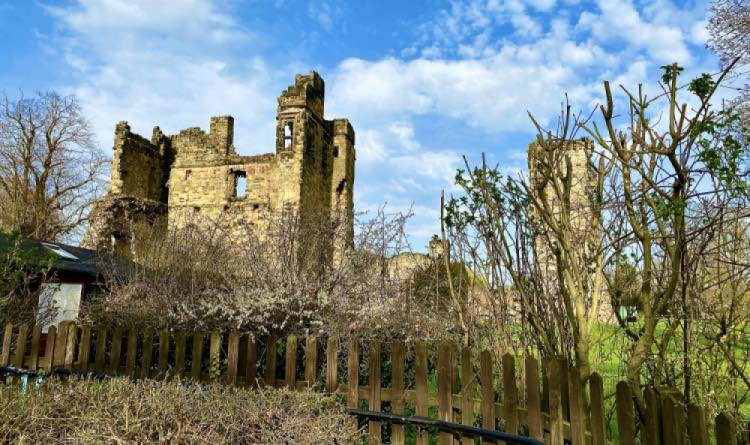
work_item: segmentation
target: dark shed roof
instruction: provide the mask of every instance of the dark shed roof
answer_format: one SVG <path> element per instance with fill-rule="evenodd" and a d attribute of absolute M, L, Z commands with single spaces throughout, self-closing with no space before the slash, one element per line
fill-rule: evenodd
<path fill-rule="evenodd" d="M 36 260 L 41 264 L 51 260 L 51 267 L 53 271 L 77 275 L 93 279 L 99 278 L 102 274 L 100 263 L 101 258 L 97 251 L 54 242 L 41 241 L 23 238 L 19 244 L 19 248 L 29 254 L 31 260 Z M 12 248 L 17 239 L 11 235 L 0 233 L 0 251 Z"/>

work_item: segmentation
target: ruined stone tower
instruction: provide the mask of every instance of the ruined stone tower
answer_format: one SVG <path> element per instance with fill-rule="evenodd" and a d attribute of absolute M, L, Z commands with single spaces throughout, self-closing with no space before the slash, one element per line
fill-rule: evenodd
<path fill-rule="evenodd" d="M 107 195 L 92 212 L 91 227 L 84 240 L 86 247 L 109 248 L 123 255 L 137 257 L 143 243 L 164 232 L 168 227 L 179 228 L 202 221 L 217 223 L 231 235 L 250 226 L 263 230 L 262 217 L 271 213 L 293 210 L 302 215 L 314 213 L 327 214 L 341 222 L 350 244 L 353 236 L 353 192 L 355 149 L 354 130 L 347 119 L 324 120 L 324 80 L 312 70 L 308 75 L 297 75 L 294 83 L 285 90 L 278 99 L 275 153 L 250 156 L 237 155 L 233 144 L 234 120 L 231 116 L 211 117 L 209 133 L 196 127 L 183 130 L 174 135 L 166 135 L 156 126 L 150 141 L 132 132 L 126 121 L 116 125 L 110 189 Z"/>

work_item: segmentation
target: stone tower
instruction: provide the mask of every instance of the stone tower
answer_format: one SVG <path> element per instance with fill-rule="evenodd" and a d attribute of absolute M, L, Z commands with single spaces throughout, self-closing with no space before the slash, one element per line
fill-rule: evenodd
<path fill-rule="evenodd" d="M 91 227 L 84 240 L 86 247 L 110 248 L 121 254 L 137 258 L 141 243 L 161 234 L 170 227 L 179 229 L 190 224 L 219 224 L 231 236 L 239 236 L 249 226 L 265 231 L 264 216 L 288 210 L 298 211 L 301 215 L 324 214 L 340 222 L 346 236 L 344 242 L 334 247 L 341 249 L 352 244 L 353 230 L 352 224 L 355 151 L 355 132 L 347 119 L 324 120 L 325 85 L 322 78 L 314 70 L 307 75 L 297 75 L 294 83 L 285 90 L 278 99 L 275 153 L 250 156 L 237 155 L 234 144 L 234 119 L 230 116 L 211 117 L 209 133 L 196 127 L 185 129 L 174 135 L 166 135 L 156 126 L 150 141 L 132 132 L 125 121 L 116 126 L 110 190 L 92 212 Z"/>

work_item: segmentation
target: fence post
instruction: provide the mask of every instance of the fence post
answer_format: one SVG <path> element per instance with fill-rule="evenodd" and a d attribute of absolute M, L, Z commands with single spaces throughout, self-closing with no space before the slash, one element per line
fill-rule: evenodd
<path fill-rule="evenodd" d="M 625 381 L 620 381 L 616 387 L 616 404 L 618 429 L 621 445 L 635 445 L 635 435 L 634 408 L 632 394 L 629 384 Z"/>
<path fill-rule="evenodd" d="M 65 368 L 72 369 L 73 367 L 76 350 L 78 334 L 78 326 L 72 323 L 68 326 L 65 353 L 64 364 Z"/>
<path fill-rule="evenodd" d="M 141 370 L 140 375 L 141 379 L 148 379 L 150 376 L 150 371 L 152 359 L 153 345 L 153 329 L 146 329 L 144 333 L 142 351 L 142 357 Z"/>
<path fill-rule="evenodd" d="M 296 389 L 296 377 L 297 353 L 298 341 L 296 335 L 288 335 L 286 342 L 285 367 L 285 384 L 290 389 Z"/>
<path fill-rule="evenodd" d="M 41 325 L 34 325 L 32 331 L 32 336 L 30 356 L 29 369 L 33 370 L 37 370 L 39 366 L 39 353 L 41 333 Z"/>
<path fill-rule="evenodd" d="M 203 346 L 204 334 L 199 332 L 194 332 L 192 340 L 193 346 L 192 344 L 191 371 L 191 378 L 196 381 L 200 379 L 201 375 L 202 359 Z"/>
<path fill-rule="evenodd" d="M 516 378 L 514 358 L 511 354 L 507 353 L 502 356 L 503 382 L 503 402 L 505 426 L 505 431 L 514 435 L 518 434 L 519 417 L 518 412 L 518 407 L 519 403 L 518 392 L 516 386 Z"/>
<path fill-rule="evenodd" d="M 246 382 L 248 386 L 257 385 L 257 341 L 252 336 L 248 336 L 247 340 L 246 367 Z"/>
<path fill-rule="evenodd" d="M 565 358 L 553 358 L 549 360 L 547 370 L 550 424 L 550 440 L 552 445 L 563 445 L 564 441 L 564 418 L 562 402 L 563 402 L 563 382 L 566 378 L 565 367 Z"/>
<path fill-rule="evenodd" d="M 2 351 L 0 354 L 0 366 L 5 366 L 9 365 L 11 356 L 10 354 L 11 344 L 13 329 L 13 323 L 7 323 L 5 327 L 3 340 L 2 345 Z"/>
<path fill-rule="evenodd" d="M 370 411 L 380 412 L 381 408 L 381 343 L 377 340 L 371 340 L 369 347 L 369 384 L 370 388 L 369 403 L 369 407 Z M 369 444 L 376 445 L 381 443 L 381 422 L 375 421 L 369 421 Z"/>
<path fill-rule="evenodd" d="M 461 411 L 461 421 L 463 425 L 474 426 L 474 402 L 473 398 L 474 382 L 474 375 L 472 363 L 472 355 L 470 347 L 463 347 L 461 354 L 461 398 L 462 402 Z M 462 437 L 462 445 L 474 445 L 474 440 L 470 437 Z"/>
<path fill-rule="evenodd" d="M 131 328 L 129 332 L 127 344 L 126 367 L 126 375 L 131 378 L 135 378 L 135 369 L 137 348 L 138 332 L 135 328 Z"/>
<path fill-rule="evenodd" d="M 428 391 L 427 387 L 428 375 L 428 369 L 427 348 L 425 342 L 419 342 L 414 345 L 415 351 L 415 380 L 416 402 L 416 415 L 424 417 L 428 416 Z M 427 445 L 428 441 L 428 436 L 423 429 L 419 429 L 417 435 L 417 445 Z"/>
<path fill-rule="evenodd" d="M 82 371 L 88 371 L 89 367 L 90 356 L 91 342 L 91 327 L 87 325 L 83 325 L 81 328 L 81 340 L 79 345 L 78 364 L 78 368 Z"/>
<path fill-rule="evenodd" d="M 737 445 L 737 437 L 735 424 L 729 415 L 725 412 L 721 412 L 716 416 L 715 423 L 716 444 Z"/>
<path fill-rule="evenodd" d="M 451 345 L 446 342 L 442 342 L 438 347 L 438 416 L 440 420 L 452 422 L 452 391 L 451 354 Z M 453 445 L 452 437 L 450 433 L 440 432 L 440 445 Z"/>
<path fill-rule="evenodd" d="M 169 330 L 164 329 L 159 332 L 159 348 L 157 368 L 157 374 L 159 379 L 163 379 L 166 375 L 168 364 L 169 345 L 170 335 Z"/>
<path fill-rule="evenodd" d="M 237 332 L 230 332 L 228 339 L 228 358 L 226 383 L 230 385 L 235 385 L 237 381 L 239 357 L 240 341 L 240 334 Z"/>
<path fill-rule="evenodd" d="M 568 370 L 570 414 L 571 438 L 572 445 L 585 445 L 585 434 L 587 421 L 586 416 L 583 397 L 585 390 L 581 383 L 579 369 L 575 367 Z"/>
<path fill-rule="evenodd" d="M 25 355 L 26 346 L 26 342 L 28 335 L 28 325 L 22 324 L 19 328 L 14 359 L 13 362 L 13 366 L 17 368 L 23 368 L 23 359 Z M 15 383 L 16 382 L 20 382 L 21 376 L 17 376 L 13 379 Z"/>
<path fill-rule="evenodd" d="M 674 391 L 667 391 L 661 396 L 662 418 L 662 424 L 665 444 L 670 444 L 680 445 L 685 443 L 684 424 L 684 411 L 680 403 L 674 398 Z"/>
<path fill-rule="evenodd" d="M 348 367 L 347 372 L 347 408 L 357 409 L 359 400 L 359 340 L 355 338 L 348 339 L 347 363 Z M 358 423 L 356 419 L 353 422 L 354 429 L 358 430 Z"/>
<path fill-rule="evenodd" d="M 67 332 L 69 327 L 69 323 L 60 323 L 56 330 L 55 340 L 54 357 L 53 357 L 51 369 L 64 365 L 65 359 Z"/>
<path fill-rule="evenodd" d="M 107 332 L 105 328 L 98 329 L 96 334 L 97 336 L 96 348 L 95 361 L 95 370 L 98 372 L 105 372 L 105 363 Z"/>
<path fill-rule="evenodd" d="M 481 395 L 481 406 L 482 428 L 492 430 L 496 430 L 495 407 L 495 396 L 493 370 L 493 361 L 491 353 L 487 350 L 483 350 L 480 355 L 480 373 Z M 488 444 L 492 442 L 486 441 L 482 442 Z"/>
<path fill-rule="evenodd" d="M 112 348 L 110 356 L 109 370 L 110 374 L 115 375 L 119 374 L 119 368 L 121 356 L 122 338 L 122 328 L 116 327 L 113 332 L 112 339 Z"/>
<path fill-rule="evenodd" d="M 644 389 L 644 395 L 646 406 L 646 417 L 643 427 L 642 440 L 645 445 L 660 445 L 661 441 L 661 419 L 662 415 L 660 405 L 659 396 L 655 388 L 650 386 Z"/>
<path fill-rule="evenodd" d="M 391 358 L 392 370 L 392 412 L 395 414 L 405 414 L 404 390 L 405 386 L 405 348 L 402 342 L 395 341 L 392 346 Z M 404 445 L 405 440 L 404 425 L 392 424 L 392 445 Z"/>
<path fill-rule="evenodd" d="M 218 382 L 220 375 L 220 358 L 222 338 L 221 334 L 218 332 L 213 332 L 210 334 L 209 351 L 209 378 L 211 382 Z"/>
<path fill-rule="evenodd" d="M 264 383 L 269 386 L 274 386 L 276 379 L 277 353 L 277 344 L 278 338 L 273 335 L 268 337 L 266 348 L 266 368 L 264 371 Z"/>
<path fill-rule="evenodd" d="M 177 378 L 178 377 L 182 376 L 185 370 L 186 352 L 186 333 L 181 330 L 176 333 L 175 340 L 175 367 L 174 372 Z"/>
<path fill-rule="evenodd" d="M 605 426 L 604 401 L 603 388 L 603 381 L 601 377 L 598 373 L 593 373 L 589 380 L 590 404 L 590 409 L 592 445 L 605 445 L 606 441 Z"/>
<path fill-rule="evenodd" d="M 702 408 L 691 403 L 688 408 L 688 431 L 689 441 L 691 445 L 707 445 L 709 444 L 705 413 Z"/>
<path fill-rule="evenodd" d="M 340 347 L 339 342 L 339 337 L 333 336 L 328 338 L 326 346 L 326 388 L 329 393 L 335 393 L 338 388 L 338 356 Z"/>
<path fill-rule="evenodd" d="M 527 421 L 529 429 L 529 436 L 536 439 L 543 440 L 543 435 L 541 412 L 541 398 L 539 376 L 539 367 L 538 362 L 534 357 L 527 355 L 525 361 L 526 374 L 527 410 Z"/>
<path fill-rule="evenodd" d="M 309 336 L 306 338 L 305 353 L 305 379 L 309 387 L 314 386 L 317 379 L 317 369 L 318 355 L 317 338 L 314 336 Z"/>

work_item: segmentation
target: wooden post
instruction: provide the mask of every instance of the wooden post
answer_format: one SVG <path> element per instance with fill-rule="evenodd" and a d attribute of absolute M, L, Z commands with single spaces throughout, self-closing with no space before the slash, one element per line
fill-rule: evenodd
<path fill-rule="evenodd" d="M 371 340 L 369 347 L 369 384 L 370 388 L 369 405 L 370 411 L 379 412 L 381 409 L 381 346 L 380 342 L 376 340 Z M 381 443 L 381 422 L 377 421 L 369 421 L 369 444 L 376 445 Z"/>
<path fill-rule="evenodd" d="M 451 366 L 452 362 L 451 357 L 451 344 L 444 342 L 438 346 L 438 416 L 440 420 L 452 422 L 452 380 Z M 440 445 L 453 445 L 452 437 L 450 433 L 440 432 Z"/>
<path fill-rule="evenodd" d="M 415 343 L 415 384 L 416 408 L 415 413 L 417 416 L 426 417 L 428 414 L 428 368 L 427 349 L 426 344 L 422 342 Z M 417 433 L 417 445 L 428 445 L 428 436 L 423 429 L 419 429 Z"/>
<path fill-rule="evenodd" d="M 126 375 L 131 378 L 135 378 L 135 372 L 136 358 L 137 348 L 138 332 L 135 328 L 131 328 L 128 335 L 127 347 L 126 364 Z"/>
<path fill-rule="evenodd" d="M 113 331 L 112 340 L 112 347 L 110 357 L 109 369 L 109 373 L 113 375 L 119 375 L 119 369 L 121 356 L 122 340 L 122 329 L 118 327 Z"/>
<path fill-rule="evenodd" d="M 717 444 L 736 445 L 737 441 L 736 427 L 730 416 L 723 412 L 717 415 L 715 419 L 715 426 L 716 442 Z"/>
<path fill-rule="evenodd" d="M 218 382 L 220 375 L 220 357 L 222 337 L 220 333 L 216 332 L 212 332 L 210 335 L 209 354 L 209 378 L 211 382 Z"/>
<path fill-rule="evenodd" d="M 159 348 L 157 368 L 157 374 L 159 379 L 163 379 L 166 375 L 167 370 L 168 366 L 169 344 L 170 334 L 168 330 L 165 329 L 160 331 L 159 336 Z"/>
<path fill-rule="evenodd" d="M 2 350 L 0 353 L 0 366 L 6 366 L 10 364 L 11 350 L 10 352 L 11 346 L 12 337 L 13 329 L 13 323 L 8 323 L 5 327 L 2 345 Z"/>
<path fill-rule="evenodd" d="M 258 384 L 257 377 L 257 342 L 252 336 L 248 336 L 247 341 L 246 363 L 245 368 L 245 373 L 246 384 L 249 386 L 254 386 Z"/>
<path fill-rule="evenodd" d="M 193 333 L 192 346 L 192 355 L 191 359 L 192 363 L 191 370 L 191 378 L 194 380 L 200 380 L 201 376 L 202 358 L 203 346 L 204 334 L 199 332 Z"/>
<path fill-rule="evenodd" d="M 646 445 L 661 445 L 661 414 L 659 397 L 654 387 L 650 386 L 645 388 L 644 393 L 645 405 L 646 413 L 645 420 L 642 427 L 642 442 Z"/>
<path fill-rule="evenodd" d="M 177 331 L 175 338 L 175 367 L 174 372 L 176 377 L 182 376 L 185 370 L 186 352 L 186 333 L 183 331 Z"/>
<path fill-rule="evenodd" d="M 77 343 L 78 333 L 78 327 L 72 323 L 68 326 L 65 352 L 64 365 L 68 369 L 72 369 L 74 364 Z"/>
<path fill-rule="evenodd" d="M 306 338 L 305 351 L 305 380 L 310 387 L 314 386 L 317 379 L 318 346 L 317 339 L 315 336 L 309 336 Z"/>
<path fill-rule="evenodd" d="M 335 393 L 338 388 L 338 356 L 340 347 L 338 337 L 333 336 L 328 338 L 326 348 L 326 390 L 330 393 Z"/>
<path fill-rule="evenodd" d="M 395 341 L 392 346 L 391 360 L 392 366 L 392 412 L 395 414 L 405 414 L 405 402 L 404 398 L 405 380 L 405 346 L 401 342 Z M 405 441 L 404 425 L 392 424 L 392 445 L 404 445 Z"/>
<path fill-rule="evenodd" d="M 681 445 L 685 444 L 684 421 L 684 411 L 680 403 L 676 400 L 674 390 L 663 393 L 661 398 L 663 435 L 665 444 Z"/>
<path fill-rule="evenodd" d="M 465 346 L 461 351 L 461 371 L 460 375 L 461 393 L 461 424 L 468 426 L 474 426 L 474 402 L 473 398 L 474 386 L 474 374 L 473 370 L 471 349 Z M 462 445 L 474 445 L 474 439 L 465 435 L 462 439 Z"/>
<path fill-rule="evenodd" d="M 708 431 L 706 423 L 706 418 L 702 408 L 690 403 L 688 411 L 688 429 L 689 443 L 692 445 L 709 445 Z"/>
<path fill-rule="evenodd" d="M 482 428 L 492 430 L 496 430 L 495 409 L 495 397 L 493 373 L 493 361 L 491 353 L 487 350 L 482 350 L 480 357 L 480 372 L 481 394 L 481 406 Z M 483 443 L 489 444 L 489 441 L 483 441 Z"/>
<path fill-rule="evenodd" d="M 297 350 L 298 344 L 297 337 L 293 335 L 288 335 L 286 343 L 285 372 L 285 383 L 288 388 L 292 389 L 296 389 L 296 379 L 297 357 Z"/>
<path fill-rule="evenodd" d="M 96 346 L 95 361 L 95 368 L 96 372 L 105 372 L 105 364 L 106 348 L 107 332 L 105 328 L 98 329 L 96 334 L 97 338 Z"/>
<path fill-rule="evenodd" d="M 519 400 L 516 385 L 516 378 L 514 358 L 511 354 L 507 353 L 502 357 L 503 379 L 503 415 L 505 422 L 505 431 L 514 435 L 518 434 L 519 417 L 518 414 Z"/>
<path fill-rule="evenodd" d="M 228 359 L 226 383 L 230 385 L 235 385 L 237 381 L 239 362 L 240 340 L 241 335 L 237 332 L 230 332 L 228 339 Z"/>
<path fill-rule="evenodd" d="M 605 418 L 604 405 L 604 400 L 603 381 L 601 377 L 598 373 L 593 373 L 589 380 L 590 404 L 590 427 L 592 439 L 592 445 L 606 445 L 606 440 Z"/>
<path fill-rule="evenodd" d="M 53 357 L 55 353 L 55 347 L 57 335 L 56 334 L 57 330 L 57 326 L 51 326 L 48 328 L 44 357 L 45 355 L 45 360 L 43 364 L 43 370 L 47 373 L 51 372 L 53 365 L 54 361 Z"/>
<path fill-rule="evenodd" d="M 82 371 L 88 371 L 89 367 L 90 356 L 91 342 L 91 327 L 87 325 L 83 325 L 81 328 L 81 339 L 79 347 L 78 364 L 78 369 Z"/>
<path fill-rule="evenodd" d="M 585 390 L 580 380 L 580 374 L 577 368 L 571 368 L 568 373 L 569 387 L 571 438 L 572 445 L 585 445 L 585 435 L 587 420 L 584 405 L 583 394 Z"/>
<path fill-rule="evenodd" d="M 39 353 L 41 333 L 41 325 L 35 325 L 32 330 L 32 336 L 30 356 L 30 360 L 28 365 L 30 370 L 36 370 L 40 367 L 39 358 Z"/>
<path fill-rule="evenodd" d="M 148 379 L 150 376 L 150 371 L 152 359 L 153 345 L 153 331 L 150 329 L 146 329 L 144 332 L 142 352 L 142 359 L 140 377 L 142 379 Z"/>
<path fill-rule="evenodd" d="M 564 370 L 566 366 L 564 358 L 552 358 L 547 369 L 549 399 L 550 433 L 551 445 L 563 445 L 564 437 L 564 420 L 562 403 L 563 399 L 563 378 L 566 374 Z"/>
<path fill-rule="evenodd" d="M 56 329 L 55 344 L 54 355 L 52 363 L 51 370 L 57 367 L 63 366 L 65 361 L 66 344 L 67 340 L 67 333 L 70 323 L 60 323 Z"/>
<path fill-rule="evenodd" d="M 621 445 L 635 445 L 636 439 L 633 398 L 629 384 L 624 381 L 620 381 L 616 387 L 616 404 L 618 428 Z"/>
<path fill-rule="evenodd" d="M 13 366 L 17 368 L 23 368 L 23 360 L 25 355 L 26 349 L 26 343 L 28 335 L 28 325 L 23 324 L 19 327 L 15 353 L 13 361 Z M 16 382 L 20 382 L 20 376 L 16 376 L 13 380 Z"/>
<path fill-rule="evenodd" d="M 276 381 L 277 352 L 277 344 L 278 338 L 275 336 L 269 336 L 267 341 L 266 350 L 266 367 L 264 373 L 264 383 L 269 386 L 274 386 Z"/>
<path fill-rule="evenodd" d="M 527 355 L 525 360 L 526 374 L 527 408 L 527 419 L 529 430 L 529 436 L 536 439 L 543 440 L 543 434 L 541 412 L 541 395 L 540 391 L 538 362 L 534 357 Z M 596 445 L 604 445 L 602 444 L 593 444 Z"/>
<path fill-rule="evenodd" d="M 353 338 L 348 340 L 347 373 L 347 408 L 358 408 L 359 396 L 359 343 L 358 339 Z M 358 429 L 358 423 L 356 419 L 353 422 L 353 426 L 355 430 Z"/>

